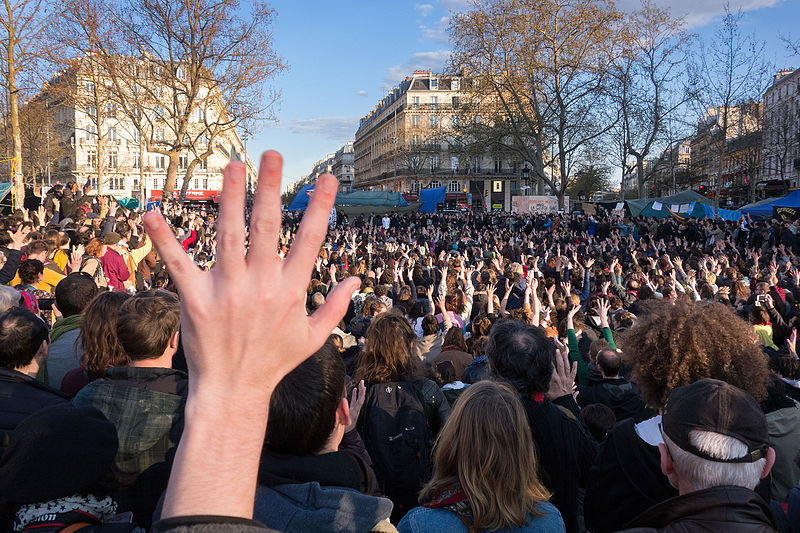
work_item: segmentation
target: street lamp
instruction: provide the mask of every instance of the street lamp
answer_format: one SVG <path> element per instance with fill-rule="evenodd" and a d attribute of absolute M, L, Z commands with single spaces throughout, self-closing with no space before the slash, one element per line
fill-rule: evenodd
<path fill-rule="evenodd" d="M 531 169 L 527 166 L 527 162 L 524 167 L 522 169 L 522 176 L 525 182 L 528 187 L 528 189 L 526 189 L 526 195 L 530 195 L 530 171 Z"/>

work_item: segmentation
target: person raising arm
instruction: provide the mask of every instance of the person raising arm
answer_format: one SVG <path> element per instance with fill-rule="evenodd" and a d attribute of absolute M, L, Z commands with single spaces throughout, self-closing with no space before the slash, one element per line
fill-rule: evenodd
<path fill-rule="evenodd" d="M 170 272 L 181 295 L 181 328 L 191 382 L 185 413 L 186 422 L 165 495 L 161 522 L 156 525 L 155 531 L 192 531 L 194 527 L 211 531 L 247 531 L 259 526 L 252 519 L 258 467 L 268 416 L 271 394 L 281 379 L 322 345 L 346 311 L 350 298 L 359 285 L 357 278 L 348 278 L 337 285 L 320 308 L 311 317 L 305 314 L 305 292 L 314 262 L 327 231 L 328 216 L 336 194 L 337 181 L 330 173 L 320 177 L 290 252 L 282 262 L 275 255 L 281 223 L 280 192 L 282 157 L 272 150 L 260 158 L 259 188 L 250 222 L 250 248 L 245 259 L 245 226 L 244 215 L 246 170 L 240 162 L 230 162 L 224 171 L 223 190 L 218 227 L 218 262 L 213 270 L 205 272 L 195 266 L 160 215 L 153 212 L 145 216 L 145 227 Z M 274 327 L 262 327 L 269 320 Z"/>

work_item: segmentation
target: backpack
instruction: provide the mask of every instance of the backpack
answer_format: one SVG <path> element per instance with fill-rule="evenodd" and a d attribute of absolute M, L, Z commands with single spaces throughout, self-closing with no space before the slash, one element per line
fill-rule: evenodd
<path fill-rule="evenodd" d="M 358 426 L 359 433 L 374 464 L 374 469 L 383 492 L 395 505 L 395 510 L 401 516 L 417 505 L 417 496 L 424 483 L 430 479 L 432 471 L 431 454 L 433 439 L 425 404 L 418 384 L 411 382 L 373 384 L 368 387 Z"/>

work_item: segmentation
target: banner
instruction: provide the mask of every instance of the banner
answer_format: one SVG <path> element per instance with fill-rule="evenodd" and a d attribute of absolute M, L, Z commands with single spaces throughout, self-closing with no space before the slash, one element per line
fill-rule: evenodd
<path fill-rule="evenodd" d="M 512 212 L 520 214 L 530 213 L 535 214 L 544 214 L 557 212 L 559 210 L 558 203 L 558 198 L 554 196 L 512 196 Z M 568 211 L 568 197 L 564 196 L 564 209 Z"/>
<path fill-rule="evenodd" d="M 800 207 L 779 207 L 773 206 L 773 218 L 777 219 L 781 221 L 793 221 L 800 218 Z"/>

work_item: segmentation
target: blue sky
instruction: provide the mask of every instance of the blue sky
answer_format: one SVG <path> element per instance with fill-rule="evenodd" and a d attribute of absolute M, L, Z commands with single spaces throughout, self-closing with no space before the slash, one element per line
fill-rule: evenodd
<path fill-rule="evenodd" d="M 270 4 L 279 12 L 274 30 L 276 50 L 287 60 L 290 69 L 274 80 L 273 85 L 283 93 L 276 112 L 278 121 L 267 123 L 248 141 L 248 151 L 255 162 L 262 150 L 275 149 L 284 155 L 284 186 L 308 173 L 315 162 L 352 139 L 359 119 L 370 110 L 391 86 L 416 69 L 429 68 L 439 72 L 447 61 L 449 48 L 446 31 L 450 10 L 461 10 L 468 6 L 468 0 L 409 0 L 383 1 L 277 0 Z M 745 10 L 747 29 L 766 41 L 769 59 L 778 66 L 800 66 L 800 57 L 791 57 L 779 41 L 779 35 L 791 35 L 796 39 L 800 38 L 795 22 L 800 19 L 800 2 L 796 0 L 731 0 L 731 5 Z M 704 37 L 710 36 L 726 0 L 655 0 L 658 5 L 671 7 L 674 14 L 684 16 L 692 30 Z M 617 0 L 618 7 L 629 10 L 639 5 L 638 0 Z"/>

